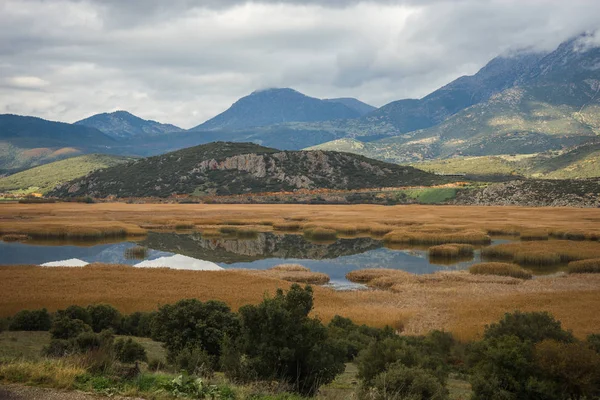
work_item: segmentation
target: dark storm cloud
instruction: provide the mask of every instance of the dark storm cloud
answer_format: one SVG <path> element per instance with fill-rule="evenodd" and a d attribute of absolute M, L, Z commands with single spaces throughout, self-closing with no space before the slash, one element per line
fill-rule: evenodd
<path fill-rule="evenodd" d="M 91 114 L 122 108 L 144 117 L 191 127 L 218 113 L 242 96 L 258 88 L 287 86 L 317 97 L 353 96 L 378 106 L 401 98 L 422 96 L 463 74 L 474 73 L 495 55 L 521 49 L 550 50 L 564 40 L 583 31 L 597 29 L 600 2 L 593 0 L 463 0 L 347 1 L 335 0 L 283 1 L 99 0 L 0 0 L 0 111 L 37 115 L 51 119 L 73 121 Z M 597 35 L 587 42 L 598 42 Z"/>

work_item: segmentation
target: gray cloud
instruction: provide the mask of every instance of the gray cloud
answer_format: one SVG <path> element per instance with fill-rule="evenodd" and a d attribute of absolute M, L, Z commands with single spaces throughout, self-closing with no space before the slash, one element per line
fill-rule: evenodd
<path fill-rule="evenodd" d="M 495 55 L 525 48 L 550 50 L 564 40 L 583 31 L 597 29 L 600 3 L 594 0 L 454 0 L 357 1 L 325 0 L 298 1 L 174 0 L 167 2 L 157 0 L 0 0 L 0 111 L 32 115 L 71 122 L 98 112 L 125 109 L 143 117 L 190 127 L 200 123 L 225 109 L 238 98 L 258 88 L 271 87 L 292 87 L 314 97 L 352 96 L 379 106 L 391 101 L 408 97 L 421 97 L 461 75 L 474 73 Z M 589 37 L 585 45 L 597 45 L 599 35 Z"/>

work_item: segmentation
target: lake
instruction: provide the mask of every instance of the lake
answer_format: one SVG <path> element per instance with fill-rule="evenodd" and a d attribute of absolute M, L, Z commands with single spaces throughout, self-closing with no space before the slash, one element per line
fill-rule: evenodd
<path fill-rule="evenodd" d="M 137 242 L 103 243 L 64 243 L 56 242 L 12 243 L 0 242 L 0 265 L 41 264 L 63 260 L 76 259 L 91 263 L 113 263 L 152 267 L 159 266 L 180 269 L 228 269 L 233 268 L 266 269 L 282 263 L 296 263 L 304 265 L 313 271 L 327 273 L 331 279 L 331 285 L 339 289 L 360 287 L 345 279 L 346 272 L 366 268 L 395 268 L 418 274 L 430 273 L 442 270 L 459 270 L 481 261 L 480 250 L 476 250 L 473 258 L 448 264 L 435 260 L 430 260 L 425 247 L 409 247 L 401 249 L 386 248 L 382 241 L 368 237 L 344 238 L 325 243 L 307 241 L 302 235 L 288 234 L 262 233 L 251 239 L 241 239 L 233 237 L 204 238 L 198 233 L 166 233 L 150 232 L 147 237 Z M 144 246 L 149 248 L 145 259 L 131 259 L 126 256 L 126 250 L 136 246 Z M 496 239 L 492 244 L 498 244 L 508 241 Z"/>

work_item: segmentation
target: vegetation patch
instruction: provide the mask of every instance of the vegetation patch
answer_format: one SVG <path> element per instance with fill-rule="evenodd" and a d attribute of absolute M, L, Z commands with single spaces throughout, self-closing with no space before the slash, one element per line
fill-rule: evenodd
<path fill-rule="evenodd" d="M 474 246 L 469 244 L 450 243 L 443 245 L 433 246 L 428 249 L 429 256 L 435 258 L 456 258 L 469 257 L 473 256 L 474 252 Z"/>
<path fill-rule="evenodd" d="M 529 265 L 555 265 L 558 263 L 566 263 L 579 260 L 592 259 L 600 257 L 600 243 L 587 241 L 551 240 L 553 241 L 538 241 L 507 243 L 489 247 L 482 249 L 482 255 L 487 259 L 496 259 L 521 263 Z"/>
<path fill-rule="evenodd" d="M 600 273 L 600 258 L 598 259 L 592 259 L 577 261 L 570 262 L 568 265 L 568 272 L 572 274 L 581 273 Z"/>
<path fill-rule="evenodd" d="M 532 279 L 532 274 L 518 265 L 514 264 L 494 262 L 488 262 L 486 263 L 481 263 L 473 265 L 469 268 L 469 273 L 477 275 L 488 275 L 507 276 L 520 279 Z"/>
<path fill-rule="evenodd" d="M 442 232 L 421 232 L 398 230 L 389 233 L 384 236 L 383 239 L 386 243 L 395 244 L 445 244 L 449 243 L 468 244 L 487 244 L 491 243 L 491 239 L 485 232 L 479 231 Z"/>
<path fill-rule="evenodd" d="M 6 235 L 2 235 L 2 240 L 6 242 L 17 242 L 26 241 L 30 239 L 31 238 L 27 235 L 21 234 L 4 234 Z"/>
<path fill-rule="evenodd" d="M 134 246 L 136 247 L 132 247 L 125 250 L 125 258 L 130 259 L 144 259 L 147 257 L 148 253 L 148 248 L 143 246 Z"/>
<path fill-rule="evenodd" d="M 524 241 L 549 240 L 549 235 L 547 231 L 545 230 L 525 230 L 520 233 L 520 239 Z"/>
<path fill-rule="evenodd" d="M 306 238 L 311 240 L 320 241 L 334 240 L 337 239 L 337 232 L 332 229 L 323 228 L 319 227 L 313 228 L 305 228 L 303 233 Z"/>

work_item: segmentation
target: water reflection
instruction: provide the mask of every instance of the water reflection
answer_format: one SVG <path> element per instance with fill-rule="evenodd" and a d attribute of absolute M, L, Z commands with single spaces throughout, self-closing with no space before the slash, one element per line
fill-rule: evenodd
<path fill-rule="evenodd" d="M 106 243 L 83 247 L 70 244 L 60 246 L 23 243 L 0 243 L 0 264 L 40 264 L 62 260 L 77 259 L 87 263 L 106 263 L 125 264 L 141 267 L 165 267 L 200 270 L 205 268 L 210 270 L 234 268 L 266 269 L 282 263 L 299 263 L 314 271 L 329 274 L 333 286 L 340 287 L 348 284 L 345 278 L 346 273 L 361 268 L 395 268 L 418 274 L 450 269 L 464 269 L 481 259 L 480 250 L 476 250 L 473 258 L 453 260 L 430 259 L 426 247 L 399 247 L 392 249 L 383 246 L 381 241 L 367 237 L 339 239 L 332 243 L 317 243 L 306 241 L 302 235 L 292 234 L 281 235 L 272 233 L 259 234 L 254 239 L 218 238 L 205 238 L 197 233 L 163 233 L 151 232 L 146 238 L 137 242 Z M 137 246 L 144 246 L 148 250 L 143 256 L 144 260 L 126 257 Z"/>

